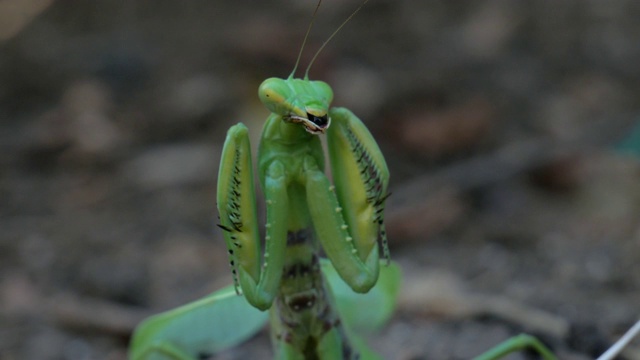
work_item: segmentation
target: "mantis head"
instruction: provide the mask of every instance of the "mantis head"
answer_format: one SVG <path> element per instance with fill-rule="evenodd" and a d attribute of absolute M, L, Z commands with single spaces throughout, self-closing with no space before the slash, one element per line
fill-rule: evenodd
<path fill-rule="evenodd" d="M 364 0 L 360 5 L 328 38 L 315 53 L 306 70 L 304 79 L 295 79 L 294 75 L 298 67 L 303 50 L 322 0 L 318 0 L 318 3 L 314 11 L 297 58 L 293 71 L 287 79 L 271 78 L 264 81 L 259 88 L 259 96 L 264 105 L 273 113 L 278 114 L 286 122 L 302 124 L 307 132 L 314 134 L 322 134 L 328 129 L 331 123 L 331 119 L 328 114 L 329 106 L 333 98 L 333 91 L 327 83 L 320 81 L 310 81 L 308 74 L 315 60 L 324 48 L 331 40 L 369 0 Z"/>
<path fill-rule="evenodd" d="M 259 88 L 259 95 L 260 99 L 267 109 L 273 113 L 280 115 L 284 121 L 294 123 L 300 124 L 304 127 L 306 131 L 312 134 L 321 134 L 325 132 L 331 124 L 331 120 L 328 113 L 329 107 L 333 97 L 333 91 L 327 83 L 320 81 L 313 81 L 305 79 L 298 79 L 290 78 L 286 79 L 274 78 L 269 78 L 262 83 Z"/>

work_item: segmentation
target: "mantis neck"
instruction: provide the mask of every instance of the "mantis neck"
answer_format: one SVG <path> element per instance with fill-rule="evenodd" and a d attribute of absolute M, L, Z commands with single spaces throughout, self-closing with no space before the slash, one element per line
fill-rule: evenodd
<path fill-rule="evenodd" d="M 279 131 L 282 141 L 291 144 L 295 143 L 308 142 L 310 138 L 314 136 L 306 131 L 301 125 L 281 120 L 279 123 Z"/>

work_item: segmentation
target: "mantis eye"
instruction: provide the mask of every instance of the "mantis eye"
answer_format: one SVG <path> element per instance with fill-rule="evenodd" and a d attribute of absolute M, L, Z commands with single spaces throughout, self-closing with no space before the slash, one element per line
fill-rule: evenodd
<path fill-rule="evenodd" d="M 312 122 L 319 127 L 323 127 L 323 128 L 328 126 L 328 118 L 326 114 L 320 117 L 307 113 L 307 116 L 308 120 Z"/>

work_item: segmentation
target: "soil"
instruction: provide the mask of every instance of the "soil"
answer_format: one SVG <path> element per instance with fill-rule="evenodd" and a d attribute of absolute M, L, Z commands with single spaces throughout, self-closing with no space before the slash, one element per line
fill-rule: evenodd
<path fill-rule="evenodd" d="M 335 91 L 335 105 L 349 107 L 366 123 L 380 144 L 392 175 L 386 218 L 393 260 L 400 264 L 406 277 L 396 315 L 386 327 L 367 338 L 386 359 L 467 359 L 522 331 L 537 335 L 564 359 L 590 359 L 600 354 L 640 317 L 640 142 L 633 132 L 640 119 L 640 3 L 635 1 L 443 1 L 371 0 L 324 49 L 311 68 L 309 77 L 327 81 Z M 313 1 L 276 0 L 265 2 L 227 1 L 149 2 L 4 0 L 0 22 L 0 359 L 125 359 L 129 337 L 135 325 L 145 316 L 191 301 L 231 282 L 226 249 L 215 223 L 215 192 L 218 161 L 227 128 L 240 120 L 250 127 L 254 150 L 267 112 L 256 98 L 259 82 L 271 76 L 286 77 L 291 72 L 315 5 Z M 300 77 L 318 47 L 359 4 L 359 0 L 326 0 L 320 8 L 297 73 Z M 270 359 L 271 351 L 266 329 L 245 344 L 213 357 L 217 359 Z M 634 341 L 620 359 L 640 359 L 640 340 Z M 530 359 L 532 355 L 518 352 L 507 359 Z"/>

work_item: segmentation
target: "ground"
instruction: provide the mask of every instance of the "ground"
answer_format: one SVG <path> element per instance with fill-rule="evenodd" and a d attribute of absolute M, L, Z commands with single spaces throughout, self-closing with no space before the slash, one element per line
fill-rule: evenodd
<path fill-rule="evenodd" d="M 631 135 L 640 118 L 640 46 L 640 4 L 634 1 L 459 1 L 371 0 L 320 54 L 308 75 L 333 85 L 336 105 L 349 107 L 362 118 L 379 142 L 392 174 L 387 220 L 392 257 L 406 273 L 397 313 L 388 326 L 368 339 L 388 359 L 467 359 L 522 331 L 538 335 L 565 359 L 590 359 L 604 351 L 640 315 L 640 182 L 639 141 Z M 217 166 L 227 127 L 241 120 L 249 126 L 255 150 L 266 112 L 257 100 L 257 86 L 268 76 L 286 77 L 291 72 L 315 3 L 310 1 L 278 0 L 245 4 L 239 1 L 146 2 L 4 0 L 0 18 L 0 178 L 0 359 L 124 359 L 131 329 L 145 316 L 192 300 L 232 282 L 224 245 L 215 223 L 215 194 Z M 301 77 L 314 52 L 360 2 L 355 0 L 326 0 L 319 12 L 297 75 Z M 271 358 L 265 330 L 248 343 L 219 355 L 219 359 Z M 638 340 L 625 352 L 625 359 L 640 359 Z"/>

